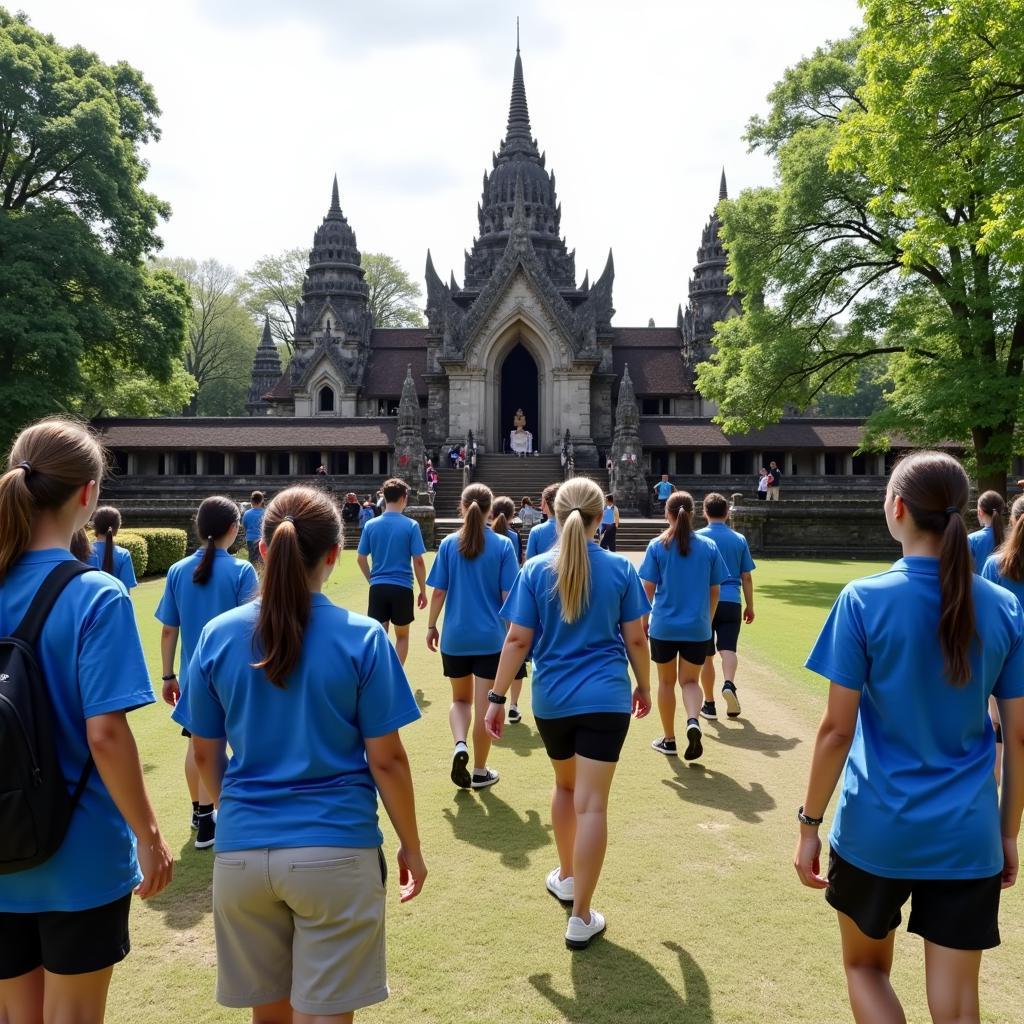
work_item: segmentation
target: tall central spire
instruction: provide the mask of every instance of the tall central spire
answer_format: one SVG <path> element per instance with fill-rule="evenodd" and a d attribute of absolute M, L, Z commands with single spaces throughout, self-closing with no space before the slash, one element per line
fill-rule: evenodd
<path fill-rule="evenodd" d="M 528 142 L 532 142 L 532 135 L 524 81 L 523 68 L 518 41 L 518 28 L 517 31 L 517 46 L 506 136 L 506 143 L 515 138 L 523 139 Z"/>

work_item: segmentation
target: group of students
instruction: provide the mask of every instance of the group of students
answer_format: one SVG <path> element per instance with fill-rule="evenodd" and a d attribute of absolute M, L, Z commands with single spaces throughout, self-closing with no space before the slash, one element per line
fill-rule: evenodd
<path fill-rule="evenodd" d="M 399 898 L 413 900 L 428 877 L 418 835 L 412 777 L 399 732 L 420 714 L 402 666 L 414 602 L 429 608 L 426 641 L 451 682 L 452 782 L 480 790 L 499 781 L 487 762 L 491 742 L 503 738 L 509 697 L 531 661 L 532 711 L 553 769 L 552 822 L 559 863 L 544 879 L 547 890 L 571 909 L 564 942 L 583 950 L 606 925 L 592 903 L 606 850 L 608 796 L 630 722 L 651 710 L 650 660 L 658 665 L 661 753 L 674 754 L 675 687 L 680 684 L 687 713 L 687 758 L 701 756 L 699 716 L 714 717 L 713 643 L 723 655 L 727 713 L 739 714 L 734 661 L 743 594 L 752 621 L 752 563 L 719 495 L 705 498 L 706 529 L 694 532 L 691 496 L 676 491 L 665 500 L 666 530 L 649 545 L 640 569 L 595 541 L 608 503 L 593 481 L 574 477 L 541 499 L 548 521 L 531 528 L 522 565 L 504 507 L 479 483 L 462 492 L 462 529 L 443 540 L 426 579 L 420 530 L 401 514 L 407 496 L 399 480 L 385 485 L 386 511 L 363 530 L 358 559 L 370 582 L 370 616 L 336 606 L 322 592 L 342 549 L 342 520 L 332 498 L 314 487 L 290 487 L 266 504 L 256 545 L 263 566 L 257 599 L 254 567 L 228 554 L 242 521 L 237 506 L 224 498 L 208 498 L 197 513 L 198 549 L 170 569 L 160 609 L 164 694 L 191 743 L 196 823 L 206 836 L 217 806 L 213 909 L 218 964 L 217 1001 L 251 1009 L 258 1024 L 312 1020 L 348 1024 L 356 1010 L 387 998 L 383 913 L 387 874 L 377 813 L 378 796 L 398 835 Z M 1011 535 L 993 555 L 998 586 L 974 574 L 963 514 L 969 485 L 961 467 L 946 455 L 919 452 L 897 465 L 887 488 L 884 514 L 905 555 L 888 572 L 849 584 L 838 598 L 807 664 L 832 682 L 803 804 L 795 863 L 801 882 L 822 889 L 838 913 L 851 1003 L 858 1022 L 904 1020 L 888 977 L 901 905 L 913 897 L 910 928 L 925 938 L 929 1002 L 935 1019 L 977 1021 L 979 952 L 997 943 L 998 892 L 1017 878 L 1017 835 L 1024 803 L 1024 612 L 1010 585 L 1024 578 L 1024 531 L 1016 504 Z M 126 713 L 154 701 L 128 591 L 110 572 L 70 573 L 40 632 L 35 653 L 50 693 L 63 778 L 84 780 L 63 841 L 52 856 L 25 870 L 0 872 L 0 1021 L 19 1024 L 45 1019 L 101 1022 L 112 968 L 127 955 L 130 896 L 152 897 L 171 881 L 173 862 L 151 808 Z M 50 574 L 68 569 L 72 539 L 92 519 L 105 561 L 117 530 L 94 519 L 105 453 L 86 427 L 48 419 L 20 434 L 0 483 L 0 636 L 13 634 Z M 819 828 L 841 773 L 844 786 L 834 821 L 828 874 L 821 873 Z M 1002 792 L 992 772 L 995 732 L 986 708 L 991 695 L 998 700 L 1004 740 Z M 0 832 L 0 860 L 11 852 L 7 832 Z"/>

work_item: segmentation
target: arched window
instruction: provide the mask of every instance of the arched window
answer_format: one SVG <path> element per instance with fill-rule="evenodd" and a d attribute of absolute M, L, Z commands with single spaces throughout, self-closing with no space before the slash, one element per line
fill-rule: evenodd
<path fill-rule="evenodd" d="M 333 412 L 335 409 L 335 393 L 332 387 L 328 385 L 324 385 L 319 391 L 318 396 L 318 407 L 320 412 Z"/>

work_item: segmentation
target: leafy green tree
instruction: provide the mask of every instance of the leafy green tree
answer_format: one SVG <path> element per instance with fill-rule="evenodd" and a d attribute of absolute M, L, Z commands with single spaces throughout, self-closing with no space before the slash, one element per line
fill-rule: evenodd
<path fill-rule="evenodd" d="M 162 383 L 171 379 L 184 342 L 188 312 L 186 291 L 171 276 L 148 269 L 142 258 L 160 246 L 155 230 L 170 208 L 142 187 L 147 170 L 138 150 L 159 136 L 156 97 L 139 72 L 123 62 L 109 65 L 81 47 L 64 47 L 31 27 L 25 17 L 0 9 L 0 403 L 5 411 L 0 431 L 4 442 L 28 420 L 78 403 L 89 387 L 81 368 L 97 354 Z"/>
<path fill-rule="evenodd" d="M 381 328 L 414 327 L 423 326 L 425 322 L 420 308 L 422 296 L 421 287 L 413 281 L 397 261 L 385 253 L 363 253 L 362 266 L 365 272 L 365 279 L 370 288 L 369 308 L 373 316 L 374 325 Z"/>
<path fill-rule="evenodd" d="M 174 365 L 167 381 L 159 381 L 147 374 L 101 359 L 89 358 L 80 368 L 85 387 L 83 396 L 71 405 L 70 411 L 88 419 L 113 416 L 144 417 L 176 415 L 190 403 L 197 390 L 196 381 L 181 364 Z"/>
<path fill-rule="evenodd" d="M 302 287 L 309 258 L 308 249 L 295 248 L 260 258 L 245 276 L 242 283 L 245 305 L 255 321 L 262 324 L 264 317 L 268 318 L 275 341 L 285 346 L 287 352 L 291 352 L 295 329 L 297 307 L 302 295 Z"/>
<path fill-rule="evenodd" d="M 699 368 L 698 387 L 720 406 L 719 419 L 728 431 L 745 430 L 776 420 L 788 404 L 805 408 L 827 393 L 851 395 L 857 388 L 860 364 L 888 356 L 884 406 L 870 417 L 868 443 L 879 445 L 895 430 L 919 443 L 962 442 L 972 458 L 980 487 L 1002 490 L 1017 441 L 1024 360 L 1024 151 L 1019 142 L 1024 106 L 1024 0 L 865 0 L 865 26 L 852 38 L 829 44 L 787 71 L 770 95 L 769 116 L 751 120 L 746 139 L 776 158 L 778 185 L 746 192 L 721 209 L 734 286 L 745 293 L 744 315 L 717 326 L 717 354 Z"/>

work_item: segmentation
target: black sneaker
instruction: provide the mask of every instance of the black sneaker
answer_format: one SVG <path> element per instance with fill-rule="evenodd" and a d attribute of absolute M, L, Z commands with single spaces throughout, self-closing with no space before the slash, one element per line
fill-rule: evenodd
<path fill-rule="evenodd" d="M 471 776 L 468 768 L 469 754 L 466 745 L 458 745 L 453 755 L 450 777 L 453 783 L 460 788 L 469 789 L 471 785 Z"/>
<path fill-rule="evenodd" d="M 522 716 L 518 707 L 514 705 L 510 707 L 508 714 L 508 720 L 510 724 L 519 724 L 522 720 Z"/>
<path fill-rule="evenodd" d="M 727 717 L 732 718 L 740 717 L 741 709 L 735 685 L 731 681 L 726 681 L 723 686 L 722 693 L 727 706 Z"/>
<path fill-rule="evenodd" d="M 702 733 L 699 724 L 693 719 L 687 726 L 687 747 L 684 753 L 684 759 L 689 761 L 698 759 L 702 757 L 703 750 L 702 743 Z"/>
<path fill-rule="evenodd" d="M 198 810 L 193 810 L 191 817 L 190 827 L 192 831 L 198 830 L 199 826 L 199 815 Z"/>
<path fill-rule="evenodd" d="M 717 715 L 716 706 L 714 701 L 704 701 L 700 710 L 700 716 L 708 720 L 717 720 Z"/>
<path fill-rule="evenodd" d="M 198 815 L 198 825 L 196 837 L 194 845 L 197 850 L 206 849 L 213 846 L 215 842 L 216 826 L 215 815 L 211 812 Z"/>
<path fill-rule="evenodd" d="M 652 742 L 652 748 L 668 756 L 677 756 L 676 740 L 663 738 Z"/>
<path fill-rule="evenodd" d="M 471 787 L 475 790 L 485 789 L 497 783 L 500 777 L 497 772 L 488 768 L 485 770 L 485 774 L 481 775 L 474 771 L 472 775 Z"/>

